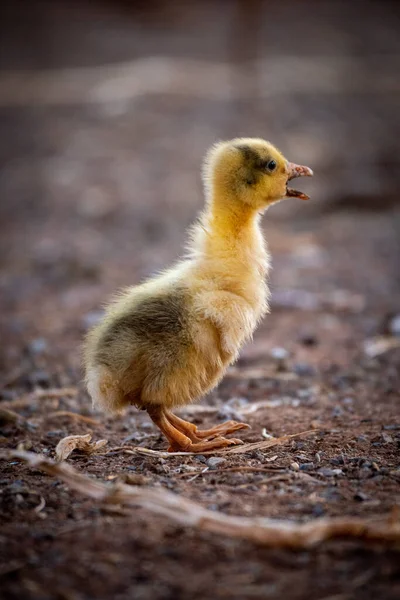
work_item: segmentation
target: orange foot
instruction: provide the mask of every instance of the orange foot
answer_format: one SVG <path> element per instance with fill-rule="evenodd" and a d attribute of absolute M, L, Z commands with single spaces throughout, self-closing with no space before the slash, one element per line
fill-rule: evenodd
<path fill-rule="evenodd" d="M 198 431 L 196 426 L 181 419 L 173 415 L 162 407 L 153 407 L 148 409 L 149 416 L 167 438 L 170 444 L 168 451 L 172 452 L 178 451 L 199 453 L 219 449 L 238 444 L 243 444 L 243 441 L 239 439 L 227 439 L 221 436 L 221 433 L 229 433 L 248 426 L 247 425 L 233 422 L 228 422 L 205 432 Z M 212 437 L 211 441 L 206 437 Z M 203 434 L 203 439 L 199 436 Z"/>
<path fill-rule="evenodd" d="M 199 430 L 196 425 L 184 420 L 168 411 L 166 415 L 170 423 L 193 441 L 207 440 L 230 434 L 240 430 L 250 428 L 249 424 L 233 421 L 233 420 L 225 422 L 212 428 L 205 430 Z"/>
<path fill-rule="evenodd" d="M 229 439 L 222 437 L 218 437 L 209 441 L 192 442 L 188 437 L 186 440 L 182 440 L 171 442 L 167 452 L 190 452 L 199 453 L 211 451 L 231 446 L 243 444 L 242 440 L 233 438 Z"/>

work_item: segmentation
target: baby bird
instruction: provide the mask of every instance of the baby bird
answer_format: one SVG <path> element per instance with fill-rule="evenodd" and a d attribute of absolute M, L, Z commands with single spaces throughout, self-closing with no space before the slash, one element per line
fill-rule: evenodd
<path fill-rule="evenodd" d="M 259 321 L 268 311 L 269 292 L 266 281 L 270 260 L 259 225 L 260 214 L 273 203 L 285 197 L 309 198 L 304 194 L 287 187 L 287 182 L 296 177 L 313 175 L 310 168 L 291 163 L 270 143 L 261 139 L 238 138 L 230 141 L 218 143 L 209 150 L 204 163 L 203 175 L 206 197 L 205 209 L 192 229 L 187 256 L 170 269 L 136 286 L 126 289 L 108 306 L 104 319 L 88 334 L 85 350 L 86 382 L 94 405 L 106 411 L 120 413 L 124 407 L 132 405 L 145 410 L 169 442 L 169 451 L 203 452 L 241 443 L 240 439 L 228 439 L 223 436 L 248 427 L 245 423 L 229 421 L 204 431 L 175 415 L 171 410 L 189 403 L 216 386 L 230 364 L 234 362 L 243 343 L 251 337 Z"/>

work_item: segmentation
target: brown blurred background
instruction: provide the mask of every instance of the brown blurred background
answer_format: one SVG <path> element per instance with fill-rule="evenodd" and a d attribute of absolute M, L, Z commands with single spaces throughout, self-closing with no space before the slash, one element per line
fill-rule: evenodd
<path fill-rule="evenodd" d="M 93 440 L 108 439 L 109 454 L 70 456 L 69 463 L 97 480 L 168 489 L 222 514 L 277 518 L 304 523 L 322 516 L 386 518 L 393 528 L 399 513 L 400 381 L 400 213 L 398 200 L 400 141 L 400 3 L 375 0 L 120 1 L 12 0 L 0 3 L 0 454 L 17 447 L 51 457 L 63 437 L 92 432 Z M 134 284 L 178 257 L 185 239 L 185 230 L 203 204 L 200 165 L 207 147 L 218 139 L 257 135 L 272 140 L 290 160 L 313 167 L 315 178 L 300 182 L 311 201 L 286 200 L 268 211 L 263 221 L 273 260 L 271 312 L 218 388 L 182 415 L 206 429 L 225 419 L 247 420 L 252 428 L 242 433 L 246 442 L 307 431 L 307 435 L 267 450 L 227 456 L 213 472 L 206 456 L 147 457 L 120 446 L 126 444 L 161 450 L 167 446 L 144 412 L 133 408 L 122 418 L 94 414 L 82 381 L 80 350 L 85 331 L 100 317 L 102 304 L 118 287 Z M 52 600 L 132 599 L 153 600 L 257 599 L 336 600 L 400 598 L 399 558 L 395 548 L 358 542 L 330 542 L 302 552 L 276 550 L 180 526 L 139 507 L 132 514 L 105 506 L 12 459 L 0 463 L 0 592 L 3 599 Z"/>
<path fill-rule="evenodd" d="M 1 168 L 1 285 L 5 364 L 17 363 L 21 348 L 40 335 L 57 348 L 68 347 L 68 357 L 78 369 L 77 349 L 84 331 L 95 318 L 100 303 L 118 286 L 134 283 L 177 256 L 184 240 L 184 231 L 202 205 L 200 166 L 206 148 L 216 140 L 241 135 L 267 137 L 292 160 L 312 166 L 316 177 L 305 185 L 312 198 L 308 204 L 287 201 L 272 209 L 265 220 L 274 260 L 272 283 L 277 305 L 315 302 L 308 294 L 341 292 L 360 295 L 363 306 L 379 306 L 379 321 L 396 309 L 399 289 L 397 200 L 400 146 L 399 116 L 400 12 L 395 2 L 371 1 L 281 1 L 103 2 L 41 1 L 1 3 L 0 142 Z"/>

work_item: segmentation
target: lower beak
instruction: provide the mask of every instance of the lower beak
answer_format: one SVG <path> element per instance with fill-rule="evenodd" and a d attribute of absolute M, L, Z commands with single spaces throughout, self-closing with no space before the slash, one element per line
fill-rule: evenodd
<path fill-rule="evenodd" d="M 309 167 L 303 166 L 289 162 L 287 163 L 288 173 L 288 181 L 289 181 L 295 178 L 306 176 L 310 177 L 313 176 L 313 171 Z M 288 187 L 287 188 L 286 193 L 286 197 L 297 197 L 304 200 L 308 200 L 309 196 L 301 192 Z"/>

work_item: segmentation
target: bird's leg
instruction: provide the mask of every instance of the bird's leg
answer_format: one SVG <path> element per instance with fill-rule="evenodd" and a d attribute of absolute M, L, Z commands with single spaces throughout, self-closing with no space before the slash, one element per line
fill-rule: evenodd
<path fill-rule="evenodd" d="M 166 437 L 170 444 L 168 451 L 201 452 L 214 450 L 237 444 L 243 444 L 242 440 L 236 439 L 228 439 L 221 437 L 212 440 L 198 441 L 193 441 L 186 435 L 180 431 L 170 422 L 169 417 L 171 413 L 167 413 L 163 407 L 159 406 L 155 406 L 147 409 L 149 416 Z M 194 436 L 193 431 L 190 435 Z"/>
<path fill-rule="evenodd" d="M 227 435 L 236 431 L 251 427 L 247 424 L 234 421 L 233 420 L 225 422 L 212 428 L 205 430 L 199 430 L 196 425 L 184 420 L 168 411 L 167 412 L 167 417 L 170 423 L 193 441 L 199 441 L 205 439 L 212 439 L 222 435 Z"/>

